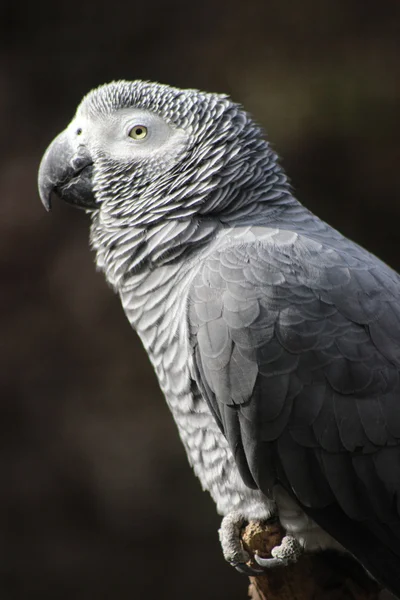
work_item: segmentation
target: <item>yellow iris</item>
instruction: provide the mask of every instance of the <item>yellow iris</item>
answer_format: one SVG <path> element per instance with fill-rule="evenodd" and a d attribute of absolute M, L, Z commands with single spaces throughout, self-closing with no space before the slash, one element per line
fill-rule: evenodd
<path fill-rule="evenodd" d="M 136 140 L 140 140 L 144 139 L 147 135 L 147 129 L 145 126 L 141 125 L 135 125 L 129 132 L 129 136 L 134 139 Z"/>

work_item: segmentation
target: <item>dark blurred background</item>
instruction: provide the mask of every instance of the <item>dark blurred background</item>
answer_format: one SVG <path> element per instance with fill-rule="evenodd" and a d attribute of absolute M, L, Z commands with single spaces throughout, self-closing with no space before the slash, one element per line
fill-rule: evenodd
<path fill-rule="evenodd" d="M 141 2 L 79 0 L 21 3 L 3 0 L 0 10 L 0 230 L 1 260 L 0 547 L 0 598 L 46 600 L 151 598 L 244 600 L 248 581 L 223 563 L 217 535 L 219 521 L 212 502 L 191 473 L 175 429 L 141 345 L 125 319 L 119 302 L 96 271 L 88 245 L 88 217 L 57 202 L 50 217 L 42 210 L 36 190 L 36 174 L 41 155 L 53 136 L 69 122 L 83 94 L 99 84 L 118 78 L 155 80 L 176 85 L 230 93 L 235 100 L 243 103 L 264 127 L 281 157 L 302 203 L 400 270 L 399 234 L 400 200 L 400 120 L 399 101 L 400 3 L 396 0 L 338 0 L 318 3 L 311 0 L 203 0 L 197 3 L 182 0 Z"/>

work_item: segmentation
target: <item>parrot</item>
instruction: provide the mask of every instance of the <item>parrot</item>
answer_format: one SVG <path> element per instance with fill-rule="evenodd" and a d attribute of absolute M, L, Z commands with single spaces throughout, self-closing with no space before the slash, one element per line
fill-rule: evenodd
<path fill-rule="evenodd" d="M 138 80 L 118 81 L 99 86 L 83 98 L 72 121 L 51 143 L 41 159 L 38 176 L 39 196 L 48 211 L 54 196 L 86 211 L 91 221 L 90 241 L 98 268 L 119 297 L 128 321 L 138 334 L 152 364 L 191 465 L 203 488 L 210 493 L 222 518 L 219 534 L 224 558 L 242 573 L 255 574 L 296 562 L 302 553 L 328 551 L 352 557 L 376 580 L 400 598 L 400 276 L 386 264 L 312 213 L 296 197 L 278 156 L 261 128 L 245 109 L 226 95 Z M 256 555 L 257 568 L 251 567 L 239 536 L 243 524 L 252 520 L 278 519 L 286 535 L 267 559 Z"/>

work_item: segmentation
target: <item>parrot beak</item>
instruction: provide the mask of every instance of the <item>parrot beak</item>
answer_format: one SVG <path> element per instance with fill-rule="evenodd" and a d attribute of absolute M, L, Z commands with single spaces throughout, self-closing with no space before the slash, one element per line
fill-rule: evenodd
<path fill-rule="evenodd" d="M 56 137 L 47 149 L 43 157 L 39 168 L 38 181 L 39 194 L 42 202 L 48 212 L 51 208 L 51 197 L 53 192 L 63 200 L 77 207 L 88 209 L 97 207 L 92 184 L 93 160 L 85 146 L 79 146 L 77 150 L 73 148 L 68 138 L 66 130 Z"/>

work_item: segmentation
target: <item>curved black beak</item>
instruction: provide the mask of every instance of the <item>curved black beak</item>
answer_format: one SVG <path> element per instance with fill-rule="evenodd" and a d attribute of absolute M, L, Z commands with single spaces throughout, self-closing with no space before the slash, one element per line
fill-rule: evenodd
<path fill-rule="evenodd" d="M 93 161 L 86 147 L 82 145 L 75 149 L 71 145 L 66 130 L 56 137 L 47 149 L 40 164 L 38 178 L 38 187 L 41 200 L 47 211 L 51 209 L 51 197 L 53 192 L 63 200 L 78 207 L 88 209 L 97 207 L 92 185 Z"/>

